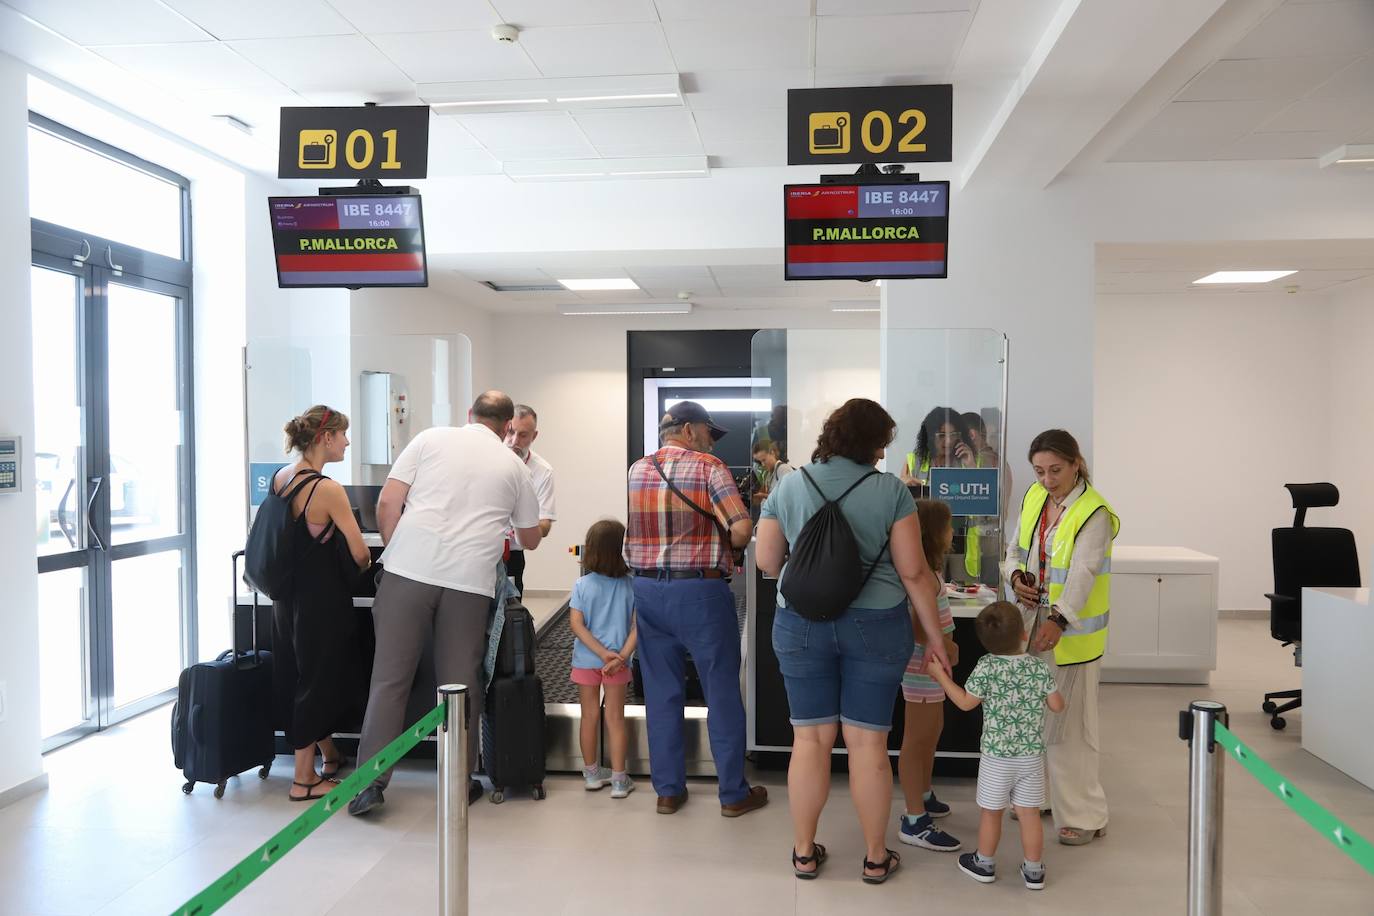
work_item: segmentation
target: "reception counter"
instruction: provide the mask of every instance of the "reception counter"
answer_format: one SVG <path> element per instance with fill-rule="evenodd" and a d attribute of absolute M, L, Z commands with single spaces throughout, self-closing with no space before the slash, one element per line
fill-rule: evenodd
<path fill-rule="evenodd" d="M 1374 790 L 1374 731 L 1368 727 L 1370 704 L 1374 689 L 1374 612 L 1369 588 L 1308 588 L 1303 590 L 1303 629 L 1302 652 L 1303 667 L 1302 748 L 1366 786 Z"/>

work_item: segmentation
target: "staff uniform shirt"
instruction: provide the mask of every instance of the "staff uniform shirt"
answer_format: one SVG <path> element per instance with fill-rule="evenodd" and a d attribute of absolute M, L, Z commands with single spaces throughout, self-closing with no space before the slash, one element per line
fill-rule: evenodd
<path fill-rule="evenodd" d="M 880 473 L 860 484 L 840 503 L 841 512 L 849 523 L 856 540 L 864 573 L 877 560 L 872 576 L 852 604 L 857 608 L 892 608 L 906 599 L 905 589 L 892 561 L 891 548 L 882 549 L 895 523 L 916 512 L 916 505 L 907 487 L 893 474 Z M 788 545 L 795 545 L 805 524 L 822 506 L 821 498 L 802 473 L 788 475 L 779 482 L 761 508 L 760 520 L 770 518 L 778 521 Z M 827 461 L 807 465 L 804 469 L 828 498 L 835 499 L 873 468 L 836 455 Z M 780 588 L 788 573 L 785 564 L 779 576 L 778 606 L 787 606 Z"/>
<path fill-rule="evenodd" d="M 594 573 L 582 576 L 574 584 L 569 603 L 571 608 L 581 612 L 588 630 L 607 650 L 620 651 L 628 637 L 634 605 L 633 581 L 628 576 L 616 578 Z M 571 665 L 575 668 L 602 668 L 603 664 L 593 651 L 579 640 L 574 640 Z"/>
<path fill-rule="evenodd" d="M 527 528 L 538 526 L 539 506 L 530 474 L 521 459 L 486 426 L 474 423 L 463 427 L 436 427 L 420 432 L 401 452 L 388 476 L 410 486 L 403 514 L 380 560 L 386 570 L 423 583 L 489 597 L 494 596 L 495 582 L 493 571 L 503 555 L 503 533 L 508 527 Z"/>
<path fill-rule="evenodd" d="M 733 558 L 728 543 L 724 543 L 715 525 L 672 492 L 650 460 L 655 456 L 678 489 L 698 506 L 712 512 L 729 533 L 730 526 L 751 516 L 726 465 L 714 456 L 676 446 L 665 446 L 653 455 L 639 460 L 631 467 L 628 480 L 628 522 L 623 554 L 627 565 L 636 570 L 696 570 L 718 568 L 727 575 L 732 572 Z"/>
<path fill-rule="evenodd" d="M 554 470 L 547 461 L 531 449 L 529 459 L 525 462 L 539 503 L 539 521 L 556 521 Z M 508 532 L 511 550 L 524 550 L 514 536 L 512 532 Z"/>

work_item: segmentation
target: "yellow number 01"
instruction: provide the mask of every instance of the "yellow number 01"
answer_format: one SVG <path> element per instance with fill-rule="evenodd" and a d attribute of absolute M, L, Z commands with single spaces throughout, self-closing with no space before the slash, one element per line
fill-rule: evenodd
<path fill-rule="evenodd" d="M 870 153 L 877 154 L 885 152 L 891 143 L 893 126 L 890 116 L 885 111 L 877 110 L 868 112 L 863 120 L 860 134 L 863 145 Z M 876 120 L 881 126 L 880 134 L 881 140 L 877 142 L 873 140 L 871 127 Z"/>
<path fill-rule="evenodd" d="M 362 170 L 367 168 L 371 165 L 374 154 L 374 141 L 369 131 L 362 129 L 357 129 L 350 133 L 344 148 L 346 160 L 350 168 L 357 170 Z M 355 156 L 357 140 L 361 140 L 364 152 L 362 156 Z"/>
<path fill-rule="evenodd" d="M 916 109 L 909 109 L 902 112 L 898 120 L 904 125 L 912 122 L 912 127 L 901 139 L 898 144 L 898 150 L 902 152 L 926 152 L 926 144 L 913 142 L 927 127 L 927 118 L 923 111 Z"/>

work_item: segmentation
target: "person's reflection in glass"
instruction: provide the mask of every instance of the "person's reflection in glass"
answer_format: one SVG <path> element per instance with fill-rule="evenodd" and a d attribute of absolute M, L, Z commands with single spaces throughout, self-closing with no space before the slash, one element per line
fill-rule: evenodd
<path fill-rule="evenodd" d="M 928 487 L 930 467 L 975 467 L 977 455 L 962 414 L 948 407 L 936 407 L 927 414 L 920 426 L 913 451 L 907 454 L 901 478 L 906 484 Z"/>

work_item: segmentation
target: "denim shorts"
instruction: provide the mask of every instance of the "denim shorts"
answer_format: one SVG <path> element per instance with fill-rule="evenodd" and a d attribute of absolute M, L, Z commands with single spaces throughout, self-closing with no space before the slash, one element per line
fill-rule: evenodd
<path fill-rule="evenodd" d="M 792 726 L 811 726 L 839 722 L 875 731 L 891 730 L 896 698 L 914 646 L 913 628 L 906 601 L 889 609 L 850 608 L 836 620 L 825 622 L 809 621 L 787 607 L 778 607 L 772 632 L 773 645 L 785 683 Z"/>

